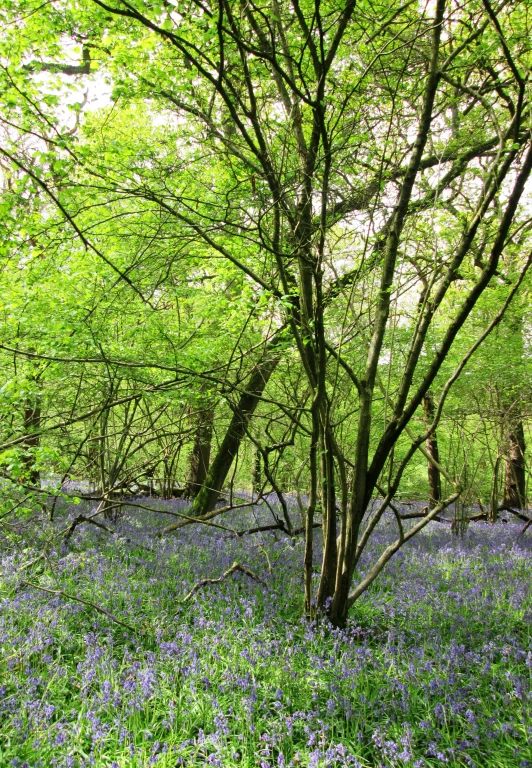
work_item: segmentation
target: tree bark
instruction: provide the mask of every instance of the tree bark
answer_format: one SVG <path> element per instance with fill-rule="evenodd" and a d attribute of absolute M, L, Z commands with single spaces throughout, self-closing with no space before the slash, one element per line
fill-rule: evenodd
<path fill-rule="evenodd" d="M 490 501 L 490 506 L 488 515 L 488 519 L 490 523 L 496 522 L 498 516 L 499 502 L 499 478 L 501 455 L 499 454 L 496 459 L 493 471 L 493 478 Z"/>
<path fill-rule="evenodd" d="M 195 498 L 193 505 L 193 514 L 199 516 L 213 510 L 230 468 L 239 448 L 253 414 L 261 398 L 268 381 L 278 362 L 279 357 L 273 357 L 262 361 L 255 366 L 245 390 L 241 395 L 238 403 L 233 408 L 233 416 L 215 457 L 207 473 L 204 483 Z"/>
<path fill-rule="evenodd" d="M 373 395 L 379 361 L 389 316 L 391 291 L 401 235 L 433 118 L 433 108 L 439 80 L 438 67 L 441 28 L 445 7 L 445 0 L 437 0 L 433 28 L 430 59 L 420 120 L 417 135 L 394 212 L 383 250 L 379 297 L 376 308 L 371 337 L 369 344 L 363 381 L 359 385 L 360 407 L 351 496 L 346 522 L 345 536 L 337 556 L 338 563 L 335 589 L 329 616 L 333 624 L 344 627 L 350 606 L 349 591 L 357 562 L 357 541 L 360 528 L 378 478 L 378 473 L 373 473 L 375 463 L 379 463 L 378 446 L 370 466 L 369 457 Z M 400 418 L 399 410 L 403 408 L 408 390 L 407 386 L 395 405 L 392 430 Z M 405 384 L 411 379 L 414 371 L 408 372 L 407 364 Z"/>
<path fill-rule="evenodd" d="M 215 410 L 212 405 L 201 410 L 198 415 L 197 420 L 193 447 L 189 457 L 189 465 L 186 482 L 185 496 L 192 499 L 196 497 L 200 489 L 204 484 L 207 476 L 210 460 Z"/>
<path fill-rule="evenodd" d="M 441 501 L 441 478 L 439 469 L 429 459 L 427 466 L 429 489 L 429 501 L 431 510 Z M 432 422 L 434 417 L 435 411 L 434 401 L 431 392 L 427 392 L 423 400 L 424 417 L 427 429 Z M 432 457 L 437 464 L 439 464 L 439 450 L 436 432 L 433 432 L 431 436 L 426 441 L 426 449 L 430 457 Z"/>
<path fill-rule="evenodd" d="M 317 604 L 320 609 L 327 609 L 327 601 L 334 595 L 337 565 L 337 522 L 335 480 L 333 447 L 330 433 L 323 431 L 320 443 L 321 453 L 321 470 L 320 474 L 321 482 L 322 523 L 323 539 L 323 555 L 320 582 L 317 597 Z"/>
<path fill-rule="evenodd" d="M 261 453 L 255 446 L 252 461 L 252 467 L 251 488 L 252 498 L 255 498 L 256 494 L 261 490 L 262 480 Z"/>
<path fill-rule="evenodd" d="M 518 418 L 510 424 L 507 433 L 507 453 L 505 459 L 505 476 L 503 504 L 506 506 L 519 509 L 524 509 L 526 505 L 526 485 L 525 462 L 525 454 L 526 446 L 522 419 Z"/>
<path fill-rule="evenodd" d="M 38 448 L 40 444 L 40 436 L 38 432 L 41 422 L 41 409 L 37 400 L 32 400 L 27 402 L 24 412 L 24 428 L 26 436 L 24 443 L 24 448 L 26 452 L 24 460 L 24 464 L 29 474 L 30 483 L 35 486 L 40 485 L 40 474 L 39 470 L 35 468 L 35 452 Z"/>

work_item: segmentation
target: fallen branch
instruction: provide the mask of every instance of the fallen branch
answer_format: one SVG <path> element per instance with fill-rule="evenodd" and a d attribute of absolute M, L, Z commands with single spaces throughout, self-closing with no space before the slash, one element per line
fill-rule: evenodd
<path fill-rule="evenodd" d="M 75 601 L 90 607 L 103 614 L 116 623 L 124 627 L 133 632 L 138 633 L 140 630 L 116 618 L 112 613 L 90 601 L 85 600 L 74 595 L 69 594 L 61 590 L 55 590 L 49 589 L 34 583 L 22 579 L 21 583 L 53 595 L 63 597 L 67 599 Z"/>
<path fill-rule="evenodd" d="M 252 579 L 258 582 L 264 586 L 266 586 L 265 582 L 251 570 L 237 562 L 234 562 L 232 566 L 223 573 L 221 577 L 214 579 L 203 579 L 197 582 L 194 586 L 181 602 L 184 603 L 190 599 L 200 588 L 206 585 L 221 583 L 225 579 L 237 571 L 239 571 L 245 574 Z"/>
<path fill-rule="evenodd" d="M 165 531 L 172 530 L 176 527 L 181 527 L 181 523 L 186 524 L 199 523 L 224 530 L 236 535 L 236 532 L 231 528 L 216 523 L 210 522 L 207 516 L 200 518 L 196 518 L 182 513 L 128 501 L 120 501 L 112 504 L 108 509 L 119 506 L 127 507 L 144 510 L 161 514 L 165 514 L 179 518 L 180 522 L 164 529 L 158 531 L 158 535 L 163 535 Z M 209 513 L 209 518 L 214 517 L 230 509 L 236 509 L 240 506 L 250 506 L 248 504 L 232 507 L 224 507 L 215 511 L 214 513 Z M 82 496 L 83 501 L 107 501 L 107 496 Z M 104 511 L 103 508 L 98 510 L 95 514 L 100 514 Z M 87 521 L 92 521 L 88 517 Z"/>
<path fill-rule="evenodd" d="M 75 518 L 70 527 L 65 537 L 65 541 L 68 542 L 78 525 L 84 522 L 87 522 L 111 534 L 115 534 L 115 531 L 107 526 L 103 523 L 81 514 Z"/>
<path fill-rule="evenodd" d="M 246 535 L 249 535 L 257 533 L 278 530 L 289 535 L 286 527 L 282 524 L 269 524 L 271 525 L 258 526 L 253 528 L 247 529 L 240 531 L 236 531 L 236 535 L 239 537 Z"/>
<path fill-rule="evenodd" d="M 415 512 L 411 512 L 400 514 L 400 518 L 403 520 L 419 518 L 425 517 L 429 511 L 429 507 L 425 506 L 419 511 Z"/>
<path fill-rule="evenodd" d="M 506 505 L 502 505 L 498 507 L 497 511 L 506 511 L 514 515 L 520 519 L 528 524 L 532 522 L 532 519 L 511 507 Z"/>
<path fill-rule="evenodd" d="M 403 520 L 422 518 L 426 517 L 429 513 L 429 507 L 425 506 L 421 511 L 403 514 L 399 514 L 400 519 Z M 452 521 L 435 515 L 432 519 L 438 522 L 446 523 L 450 523 Z"/>
<path fill-rule="evenodd" d="M 65 542 L 68 542 L 77 526 L 84 522 L 88 522 L 109 533 L 118 537 L 128 543 L 132 543 L 128 537 L 118 533 L 101 522 L 94 520 L 95 517 L 101 514 L 106 510 L 100 505 L 95 512 L 88 516 L 80 515 L 76 518 L 74 520 L 68 529 L 64 529 L 57 535 L 61 535 L 66 532 L 65 538 Z M 140 548 L 149 552 L 155 551 L 143 544 L 136 542 L 135 546 Z M 112 508 L 120 505 L 111 505 Z"/>
<path fill-rule="evenodd" d="M 235 532 L 238 537 L 249 535 L 261 532 L 266 532 L 275 530 L 279 530 L 287 535 L 287 536 L 294 537 L 305 532 L 305 527 L 300 527 L 293 529 L 291 533 L 290 533 L 283 524 L 272 524 L 270 525 L 260 526 Z M 313 528 L 321 528 L 321 522 L 317 522 L 313 524 Z"/>
<path fill-rule="evenodd" d="M 182 518 L 179 522 L 174 523 L 158 531 L 158 535 L 163 536 L 170 532 L 191 524 L 199 523 L 228 530 L 235 534 L 235 530 L 210 522 L 211 519 L 232 510 L 246 508 L 254 505 L 254 502 L 245 502 L 247 503 L 236 505 L 229 505 L 215 509 L 210 512 L 198 517 L 174 512 L 173 515 Z"/>

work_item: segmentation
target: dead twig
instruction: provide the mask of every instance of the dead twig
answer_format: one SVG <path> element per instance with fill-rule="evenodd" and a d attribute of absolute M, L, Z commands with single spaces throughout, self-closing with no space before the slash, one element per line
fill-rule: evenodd
<path fill-rule="evenodd" d="M 70 527 L 65 537 L 65 541 L 68 542 L 75 530 L 77 526 L 83 522 L 87 522 L 111 534 L 115 534 L 115 531 L 110 528 L 101 522 L 98 521 L 84 515 L 80 514 L 75 518 Z"/>
<path fill-rule="evenodd" d="M 271 575 L 273 571 L 273 570 L 270 558 L 266 549 L 259 543 L 258 543 L 257 547 L 264 555 L 267 562 L 268 567 L 268 571 Z"/>
<path fill-rule="evenodd" d="M 120 620 L 104 608 L 90 601 L 81 598 L 75 595 L 68 594 L 62 590 L 50 589 L 29 581 L 22 580 L 21 583 L 52 595 L 63 597 L 67 599 L 75 601 L 90 607 L 103 614 L 116 623 L 124 627 L 133 632 L 137 633 L 141 631 Z"/>
<path fill-rule="evenodd" d="M 181 602 L 184 603 L 190 599 L 200 588 L 206 585 L 222 583 L 221 582 L 225 579 L 237 571 L 240 571 L 252 579 L 258 582 L 264 586 L 267 586 L 265 582 L 251 570 L 237 562 L 234 562 L 231 567 L 224 572 L 221 577 L 214 579 L 203 579 L 197 582 L 186 596 L 185 596 Z"/>

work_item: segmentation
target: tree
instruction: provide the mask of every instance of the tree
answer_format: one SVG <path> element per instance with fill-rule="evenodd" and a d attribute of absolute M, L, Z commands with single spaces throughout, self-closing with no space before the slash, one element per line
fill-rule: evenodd
<path fill-rule="evenodd" d="M 88 194 L 137 216 L 141 222 L 158 219 L 156 242 L 169 233 L 187 243 L 187 264 L 217 265 L 231 279 L 240 274 L 243 295 L 263 311 L 257 335 L 241 322 L 233 336 L 226 377 L 215 376 L 233 410 L 232 418 L 194 504 L 198 516 L 212 509 L 259 403 L 272 400 L 306 447 L 309 500 L 306 512 L 305 611 L 327 610 L 334 624 L 343 624 L 352 605 L 402 545 L 460 495 L 460 485 L 409 530 L 397 514 L 398 538 L 352 588 L 360 557 L 378 521 L 397 493 L 406 465 L 435 431 L 447 394 L 484 337 L 501 321 L 506 302 L 445 380 L 445 364 L 496 273 L 505 247 L 526 216 L 522 201 L 532 166 L 526 74 L 530 59 L 526 3 L 495 10 L 487 0 L 462 6 L 440 0 L 423 8 L 415 4 L 279 2 L 263 7 L 250 3 L 199 3 L 176 7 L 146 0 L 79 0 L 66 7 L 45 8 L 31 18 L 46 18 L 54 28 L 76 18 L 77 35 L 102 51 L 100 65 L 114 82 L 114 99 L 129 103 L 147 102 L 168 119 L 167 136 L 153 148 L 141 137 L 137 150 L 124 157 L 124 143 L 78 152 L 72 163 L 74 177 L 57 185 L 47 167 L 37 173 L 13 150 L 2 150 L 4 157 L 28 175 L 58 209 L 85 247 L 112 267 L 121 281 L 142 297 L 150 290 L 168 293 L 169 251 L 146 271 L 141 259 L 120 265 L 110 258 L 113 239 L 104 221 L 94 224 L 102 246 L 88 237 Z M 303 380 L 296 397 L 287 399 L 273 376 L 279 360 L 295 351 Z M 429 392 L 438 392 L 432 422 L 419 436 L 407 437 Z M 323 534 L 323 558 L 317 594 L 313 586 L 313 526 L 319 515 Z M 370 500 L 381 487 L 385 498 L 372 516 Z M 202 378 L 214 375 L 196 363 L 192 370 Z M 530 262 L 507 292 L 513 296 Z"/>
<path fill-rule="evenodd" d="M 506 444 L 505 457 L 505 470 L 503 506 L 518 509 L 526 509 L 526 472 L 525 457 L 526 447 L 523 417 L 524 406 L 523 399 L 524 392 L 523 382 L 519 382 L 520 377 L 516 376 L 515 367 L 513 367 L 512 385 L 507 385 L 502 396 L 503 414 L 503 430 Z M 510 327 L 514 353 L 518 359 L 524 357 L 523 320 L 523 313 L 515 312 L 509 319 L 506 325 Z"/>
<path fill-rule="evenodd" d="M 441 480 L 440 471 L 438 466 L 440 461 L 438 443 L 435 431 L 432 431 L 426 441 L 426 448 L 431 460 L 428 461 L 428 479 L 430 492 L 429 495 L 430 505 L 432 508 L 441 502 L 442 497 L 441 488 Z M 434 402 L 431 393 L 427 392 L 424 397 L 423 402 L 426 428 L 430 430 L 434 418 L 435 412 Z"/>

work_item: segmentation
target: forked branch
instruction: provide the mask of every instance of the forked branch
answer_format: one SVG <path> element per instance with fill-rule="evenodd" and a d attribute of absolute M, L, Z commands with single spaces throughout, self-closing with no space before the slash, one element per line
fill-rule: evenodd
<path fill-rule="evenodd" d="M 203 579 L 197 582 L 190 591 L 183 599 L 181 602 L 184 603 L 188 601 L 200 588 L 207 585 L 220 583 L 237 571 L 241 572 L 266 587 L 266 582 L 247 567 L 235 561 L 232 566 L 223 573 L 219 578 L 213 579 Z"/>

